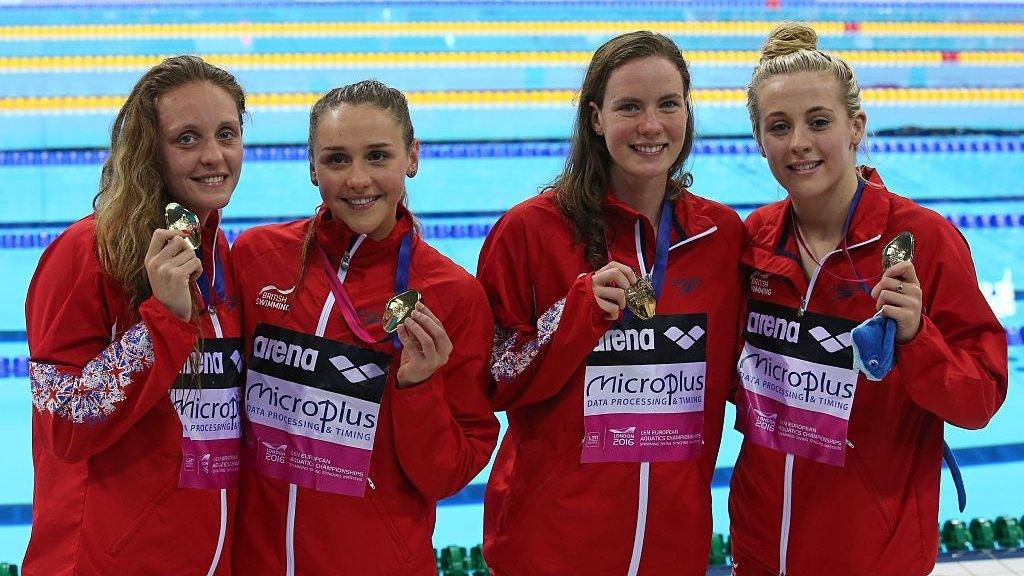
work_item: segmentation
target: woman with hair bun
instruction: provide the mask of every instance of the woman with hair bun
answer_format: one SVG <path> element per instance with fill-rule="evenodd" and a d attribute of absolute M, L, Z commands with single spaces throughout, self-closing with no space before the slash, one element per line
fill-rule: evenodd
<path fill-rule="evenodd" d="M 926 575 L 936 561 L 939 482 L 944 422 L 966 428 L 982 428 L 997 411 L 1007 392 L 1007 352 L 1005 334 L 980 292 L 967 243 L 960 233 L 939 215 L 888 191 L 876 169 L 856 165 L 856 150 L 865 135 L 867 116 L 861 108 L 859 85 L 851 68 L 842 59 L 817 49 L 816 32 L 801 23 L 785 23 L 771 32 L 748 89 L 748 107 L 754 136 L 775 178 L 789 197 L 756 210 L 746 220 L 748 243 L 743 259 L 749 276 L 736 398 L 738 428 L 746 436 L 731 480 L 730 507 L 734 575 Z"/>
<path fill-rule="evenodd" d="M 615 37 L 596 50 L 583 81 L 569 155 L 563 173 L 542 193 L 515 206 L 498 221 L 481 250 L 478 274 L 490 299 L 497 324 L 490 396 L 493 409 L 507 411 L 509 428 L 497 456 L 485 496 L 485 557 L 494 573 L 500 576 L 705 574 L 712 530 L 710 484 L 719 445 L 726 394 L 732 377 L 740 296 L 739 263 L 743 229 L 734 210 L 690 193 L 691 176 L 682 170 L 694 143 L 690 71 L 677 46 L 666 36 L 643 31 Z"/>
<path fill-rule="evenodd" d="M 238 471 L 240 362 L 239 322 L 228 264 L 228 244 L 219 227 L 221 209 L 228 203 L 240 178 L 244 93 L 232 75 L 192 55 L 168 58 L 142 75 L 114 120 L 109 155 L 103 166 L 93 214 L 72 224 L 44 251 L 27 293 L 26 313 L 33 406 L 33 456 L 35 475 L 32 533 L 24 562 L 24 574 L 85 576 L 175 574 L 230 575 L 229 554 Z"/>

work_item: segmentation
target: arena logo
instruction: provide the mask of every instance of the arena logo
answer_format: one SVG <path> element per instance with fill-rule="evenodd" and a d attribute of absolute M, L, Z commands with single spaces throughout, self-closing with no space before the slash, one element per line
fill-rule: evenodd
<path fill-rule="evenodd" d="M 298 345 L 268 338 L 260 335 L 253 341 L 253 355 L 276 364 L 287 365 L 311 372 L 315 370 L 318 354 L 318 350 L 312 348 L 308 349 Z"/>
<path fill-rule="evenodd" d="M 597 352 L 624 351 L 649 351 L 655 349 L 655 333 L 653 329 L 648 328 L 640 330 L 632 329 L 612 329 L 607 331 L 602 335 L 593 351 Z"/>
<path fill-rule="evenodd" d="M 749 312 L 746 328 L 748 332 L 755 334 L 759 334 L 767 337 L 794 343 L 798 342 L 800 330 L 800 323 L 793 320 L 788 320 L 770 315 L 753 312 Z"/>
<path fill-rule="evenodd" d="M 256 299 L 256 305 L 286 311 L 289 309 L 288 299 L 290 294 L 295 290 L 295 285 L 285 291 L 273 285 L 267 285 L 260 290 Z"/>
<path fill-rule="evenodd" d="M 810 335 L 814 337 L 823 348 L 830 353 L 836 353 L 852 345 L 852 337 L 850 332 L 842 333 L 833 337 L 825 328 L 819 326 L 813 328 L 808 331 Z"/>
<path fill-rule="evenodd" d="M 343 355 L 339 355 L 330 359 L 331 364 L 351 383 L 358 383 L 384 375 L 385 371 L 378 366 L 372 363 L 368 363 L 358 367 L 353 364 L 350 359 Z"/>

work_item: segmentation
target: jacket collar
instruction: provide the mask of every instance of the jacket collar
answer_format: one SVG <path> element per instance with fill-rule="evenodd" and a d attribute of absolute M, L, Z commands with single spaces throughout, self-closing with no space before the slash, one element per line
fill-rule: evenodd
<path fill-rule="evenodd" d="M 714 220 L 709 216 L 706 204 L 698 201 L 687 189 L 671 203 L 673 212 L 670 240 L 673 248 L 693 237 L 705 234 L 715 226 Z M 610 188 L 603 197 L 602 208 L 606 224 L 609 229 L 609 241 L 614 242 L 612 234 L 619 236 L 625 235 L 632 245 L 634 228 L 638 218 L 642 226 L 644 238 L 653 238 L 655 234 L 655 225 L 645 216 L 632 208 L 614 194 Z"/>
<path fill-rule="evenodd" d="M 334 218 L 330 211 L 325 206 L 321 204 L 315 217 L 317 221 L 317 240 L 324 249 L 333 265 L 337 265 L 345 251 L 349 249 L 353 242 L 359 235 L 346 225 L 342 220 Z M 401 241 L 405 233 L 413 229 L 413 216 L 404 205 L 399 204 L 397 208 L 397 223 L 388 236 L 378 241 L 373 240 L 368 237 L 361 243 L 358 252 L 358 260 L 364 260 L 389 255 L 394 258 L 397 254 Z"/>
<path fill-rule="evenodd" d="M 801 278 L 803 274 L 800 268 L 796 241 L 792 233 L 792 200 L 788 198 L 763 208 L 760 219 L 761 227 L 752 233 L 743 257 L 743 262 L 756 269 L 778 274 L 789 274 L 796 270 Z M 891 195 L 875 169 L 863 165 L 859 171 L 866 182 L 853 215 L 847 235 L 847 244 L 851 247 L 867 242 L 881 235 L 886 227 L 890 211 Z"/>

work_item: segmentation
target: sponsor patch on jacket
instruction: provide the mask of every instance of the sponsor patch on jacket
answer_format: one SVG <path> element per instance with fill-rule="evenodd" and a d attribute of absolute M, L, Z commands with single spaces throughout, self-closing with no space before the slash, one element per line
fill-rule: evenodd
<path fill-rule="evenodd" d="M 246 441 L 246 448 L 252 451 L 257 470 L 265 475 L 319 491 L 355 496 L 363 496 L 376 431 L 380 404 L 391 360 L 390 355 L 331 340 L 262 323 L 255 330 L 245 385 L 246 414 L 252 434 Z"/>
<path fill-rule="evenodd" d="M 648 322 L 632 317 L 630 321 L 617 323 L 601 337 L 588 359 L 584 380 L 584 435 L 581 459 L 582 463 L 609 462 L 679 461 L 699 457 L 703 438 L 703 414 L 706 371 L 707 314 L 656 316 Z"/>
<path fill-rule="evenodd" d="M 737 396 L 737 428 L 751 441 L 770 448 L 839 467 L 844 464 L 848 424 L 857 386 L 857 374 L 853 367 L 850 330 L 856 326 L 856 322 L 809 312 L 798 317 L 797 310 L 750 299 L 744 331 L 744 345 L 737 367 L 742 387 Z"/>
<path fill-rule="evenodd" d="M 241 424 L 240 415 L 240 398 L 243 368 L 243 351 L 241 338 L 205 338 L 202 343 L 202 350 L 193 352 L 183 366 L 170 392 L 170 398 L 182 424 L 182 462 L 179 477 L 179 486 L 186 488 L 227 488 L 236 484 L 238 475 Z"/>

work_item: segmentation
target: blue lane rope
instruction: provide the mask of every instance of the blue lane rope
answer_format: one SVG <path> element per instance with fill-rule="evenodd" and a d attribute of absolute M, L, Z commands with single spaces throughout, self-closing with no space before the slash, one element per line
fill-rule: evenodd
<path fill-rule="evenodd" d="M 892 153 L 926 154 L 1024 152 L 1024 136 L 983 138 L 891 137 L 870 138 L 868 142 L 868 152 L 877 154 Z M 537 140 L 533 141 L 439 142 L 422 142 L 421 158 L 458 159 L 552 157 L 564 157 L 569 151 L 569 142 L 561 140 Z M 90 165 L 103 163 L 110 153 L 105 149 L 46 149 L 42 150 L 0 150 L 0 167 L 9 166 Z M 307 160 L 307 148 L 305 144 L 283 145 L 252 145 L 245 148 L 244 160 L 259 162 L 294 162 Z M 695 143 L 693 153 L 697 155 L 728 156 L 760 154 L 753 138 L 703 139 Z"/>

